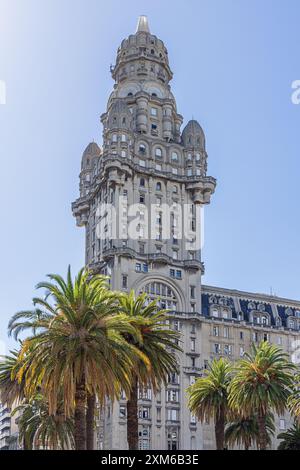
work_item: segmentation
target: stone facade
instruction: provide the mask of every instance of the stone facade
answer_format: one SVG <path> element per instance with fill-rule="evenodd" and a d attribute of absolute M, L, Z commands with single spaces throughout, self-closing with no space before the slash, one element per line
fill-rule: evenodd
<path fill-rule="evenodd" d="M 183 353 L 179 355 L 180 373 L 169 378 L 169 385 L 154 397 L 151 390 L 140 390 L 139 412 L 140 422 L 140 449 L 214 449 L 213 427 L 209 424 L 200 425 L 188 411 L 185 390 L 201 374 L 213 357 L 224 355 L 234 360 L 239 359 L 244 351 L 249 350 L 251 343 L 266 339 L 280 345 L 290 353 L 295 353 L 300 321 L 300 303 L 278 298 L 210 287 L 201 285 L 201 277 L 205 270 L 201 258 L 201 246 L 195 242 L 197 229 L 199 208 L 209 203 L 216 186 L 216 180 L 207 175 L 207 157 L 204 132 L 197 121 L 191 120 L 181 132 L 183 118 L 177 111 L 176 102 L 170 87 L 172 75 L 164 42 L 150 33 L 147 18 L 141 17 L 135 34 L 124 40 L 118 50 L 116 65 L 110 69 L 115 84 L 108 101 L 106 112 L 100 117 L 103 127 L 103 148 L 92 142 L 83 153 L 80 177 L 80 198 L 73 203 L 72 208 L 78 226 L 84 226 L 86 231 L 86 264 L 96 272 L 109 275 L 112 289 L 146 291 L 151 298 L 159 297 L 160 306 L 171 310 L 170 323 L 172 327 L 181 331 Z M 126 399 L 112 405 L 108 403 L 101 420 L 97 438 L 98 448 L 126 449 Z M 131 218 L 135 218 L 135 237 L 127 237 Z M 287 424 L 288 417 L 278 417 L 277 424 L 282 427 Z M 112 225 L 110 208 L 113 208 L 117 223 Z M 164 207 L 169 208 L 167 225 Z M 168 235 L 163 231 L 166 224 L 170 229 Z"/>

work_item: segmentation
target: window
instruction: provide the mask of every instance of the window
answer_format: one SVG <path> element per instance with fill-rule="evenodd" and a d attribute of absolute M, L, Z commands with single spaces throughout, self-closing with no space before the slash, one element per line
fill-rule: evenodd
<path fill-rule="evenodd" d="M 172 161 L 178 161 L 178 156 L 177 152 L 173 151 L 171 157 Z"/>
<path fill-rule="evenodd" d="M 193 337 L 190 341 L 191 351 L 193 351 L 194 353 L 195 349 L 195 340 Z"/>
<path fill-rule="evenodd" d="M 142 267 L 141 263 L 136 263 L 136 272 L 141 272 L 142 271 Z"/>
<path fill-rule="evenodd" d="M 182 279 L 182 274 L 181 270 L 176 270 L 176 278 L 178 279 Z"/>
<path fill-rule="evenodd" d="M 145 263 L 143 265 L 143 272 L 146 273 L 148 272 L 148 265 L 149 264 Z"/>
<path fill-rule="evenodd" d="M 158 171 L 161 171 L 162 170 L 162 166 L 160 164 L 156 164 L 155 168 L 157 172 Z"/>
<path fill-rule="evenodd" d="M 140 194 L 139 200 L 140 204 L 144 204 L 145 202 L 145 196 L 142 194 Z"/>
<path fill-rule="evenodd" d="M 190 296 L 193 300 L 195 297 L 195 286 L 190 286 Z"/>
<path fill-rule="evenodd" d="M 126 275 L 122 275 L 122 287 L 123 289 L 127 289 L 128 283 L 128 276 Z"/>
<path fill-rule="evenodd" d="M 212 311 L 212 316 L 218 318 L 219 316 L 219 310 L 217 308 L 213 308 Z"/>
<path fill-rule="evenodd" d="M 244 339 L 244 335 L 242 331 L 240 331 L 240 340 L 243 340 Z"/>
<path fill-rule="evenodd" d="M 177 186 L 173 186 L 172 190 L 173 192 L 173 193 L 177 194 L 178 193 L 178 189 Z"/>
<path fill-rule="evenodd" d="M 143 154 L 147 153 L 146 152 L 146 146 L 144 144 L 140 144 L 139 147 L 139 152 Z"/>
<path fill-rule="evenodd" d="M 123 134 L 121 136 L 121 140 L 122 142 L 126 142 L 127 141 L 126 136 L 127 135 Z"/>
<path fill-rule="evenodd" d="M 167 402 L 178 402 L 179 400 L 179 391 L 177 390 L 172 389 L 167 391 Z"/>
<path fill-rule="evenodd" d="M 151 115 L 153 116 L 157 116 L 158 112 L 157 108 L 152 107 L 151 110 Z"/>
<path fill-rule="evenodd" d="M 155 156 L 159 158 L 163 157 L 162 156 L 162 152 L 161 148 L 157 147 L 155 151 Z"/>
<path fill-rule="evenodd" d="M 170 276 L 173 278 L 175 278 L 175 270 L 174 269 L 170 269 Z"/>
<path fill-rule="evenodd" d="M 214 326 L 213 329 L 213 336 L 218 337 L 219 335 L 219 328 L 218 326 Z"/>
<path fill-rule="evenodd" d="M 228 327 L 224 327 L 224 338 L 229 338 L 229 328 Z"/>
<path fill-rule="evenodd" d="M 178 374 L 174 373 L 171 373 L 169 376 L 169 380 L 167 381 L 171 384 L 175 384 L 178 385 L 179 383 L 179 378 Z"/>
<path fill-rule="evenodd" d="M 177 175 L 178 173 L 178 169 L 176 168 L 172 168 L 172 174 Z"/>
<path fill-rule="evenodd" d="M 282 338 L 280 335 L 277 339 L 277 343 L 278 345 L 282 345 L 283 343 Z"/>
<path fill-rule="evenodd" d="M 167 412 L 167 419 L 170 421 L 178 421 L 178 419 L 179 413 L 177 409 L 168 409 Z"/>
<path fill-rule="evenodd" d="M 157 421 L 161 421 L 161 408 L 157 407 Z"/>
<path fill-rule="evenodd" d="M 175 332 L 176 331 L 180 331 L 181 327 L 181 325 L 180 321 L 176 320 L 174 320 L 174 324 L 173 324 Z"/>
<path fill-rule="evenodd" d="M 156 198 L 156 204 L 157 206 L 161 206 L 161 202 L 162 202 L 161 198 Z"/>
<path fill-rule="evenodd" d="M 279 426 L 280 430 L 284 430 L 286 429 L 285 420 L 286 419 L 280 419 Z"/>
<path fill-rule="evenodd" d="M 145 167 L 146 166 L 146 162 L 143 160 L 139 160 L 139 164 L 141 167 Z"/>
<path fill-rule="evenodd" d="M 139 410 L 139 417 L 142 419 L 150 419 L 150 408 L 148 407 L 141 407 Z"/>
<path fill-rule="evenodd" d="M 112 136 L 112 142 L 117 142 L 117 136 L 118 135 L 114 134 Z"/>
<path fill-rule="evenodd" d="M 193 169 L 189 168 L 187 170 L 187 176 L 192 176 L 192 170 Z"/>
<path fill-rule="evenodd" d="M 145 187 L 145 180 L 146 179 L 142 178 L 140 180 L 140 185 L 141 187 Z"/>
<path fill-rule="evenodd" d="M 176 250 L 172 250 L 172 256 L 174 260 L 177 260 L 178 258 L 178 251 Z"/>
<path fill-rule="evenodd" d="M 224 355 L 231 355 L 232 353 L 232 345 L 225 344 L 224 347 Z"/>
<path fill-rule="evenodd" d="M 220 354 L 221 352 L 221 347 L 219 343 L 215 343 L 214 346 L 214 353 L 216 354 Z"/>
<path fill-rule="evenodd" d="M 126 418 L 126 407 L 124 406 L 120 406 L 119 413 L 119 417 L 122 418 Z"/>
<path fill-rule="evenodd" d="M 161 183 L 159 182 L 157 183 L 156 184 L 156 189 L 157 191 L 161 191 Z"/>
<path fill-rule="evenodd" d="M 157 131 L 157 125 L 155 124 L 151 124 L 151 130 L 155 132 Z"/>
<path fill-rule="evenodd" d="M 243 357 L 245 352 L 244 349 L 244 347 L 242 346 L 240 346 L 240 357 Z"/>
<path fill-rule="evenodd" d="M 192 424 L 196 424 L 196 416 L 192 414 L 190 416 L 190 423 Z"/>
<path fill-rule="evenodd" d="M 196 379 L 195 376 L 190 376 L 190 385 L 196 384 L 195 383 Z"/>

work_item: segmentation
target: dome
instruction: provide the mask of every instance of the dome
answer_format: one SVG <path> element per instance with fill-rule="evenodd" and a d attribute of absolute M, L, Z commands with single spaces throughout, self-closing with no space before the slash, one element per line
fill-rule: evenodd
<path fill-rule="evenodd" d="M 205 148 L 205 136 L 202 128 L 198 122 L 198 121 L 194 120 L 190 120 L 186 126 L 185 127 L 182 133 L 182 141 L 185 147 L 189 147 L 198 148 L 204 150 Z"/>
<path fill-rule="evenodd" d="M 97 158 L 99 158 L 101 154 L 101 150 L 99 146 L 94 142 L 90 142 L 92 143 L 89 143 L 84 152 L 82 158 L 82 168 L 91 168 L 92 164 L 92 160 L 96 157 Z"/>

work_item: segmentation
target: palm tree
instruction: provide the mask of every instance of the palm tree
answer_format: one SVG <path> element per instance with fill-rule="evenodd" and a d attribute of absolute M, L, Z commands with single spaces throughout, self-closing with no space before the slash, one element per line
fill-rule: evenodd
<path fill-rule="evenodd" d="M 228 388 L 232 374 L 232 366 L 226 359 L 221 358 L 218 360 L 213 360 L 208 370 L 205 371 L 205 375 L 196 380 L 196 382 L 188 388 L 189 399 L 188 406 L 190 410 L 201 422 L 208 421 L 212 418 L 215 423 L 215 433 L 217 450 L 224 450 L 224 433 L 228 407 Z"/>
<path fill-rule="evenodd" d="M 253 445 L 257 445 L 259 438 L 259 430 L 257 416 L 253 415 L 254 416 L 246 417 L 237 416 L 229 423 L 228 423 L 225 429 L 225 442 L 228 446 L 233 448 L 237 445 L 239 447 L 243 446 L 247 451 Z M 274 419 L 273 415 L 268 415 L 266 422 L 268 435 L 268 444 L 271 444 L 271 440 L 270 435 L 273 435 L 275 430 L 274 423 Z"/>
<path fill-rule="evenodd" d="M 28 450 L 39 449 L 40 447 L 53 450 L 60 449 L 69 449 L 74 447 L 74 423 L 73 419 L 65 417 L 63 410 L 63 405 L 60 401 L 55 415 L 49 415 L 49 406 L 40 393 L 28 400 L 14 409 L 12 414 L 19 414 L 18 423 L 20 437 Z"/>
<path fill-rule="evenodd" d="M 278 414 L 283 414 L 287 404 L 287 400 L 290 394 L 293 382 L 293 374 L 294 366 L 290 361 L 288 355 L 284 353 L 280 348 L 264 341 L 257 347 L 253 345 L 251 354 L 245 354 L 236 367 L 236 373 L 230 385 L 229 392 L 229 406 L 241 415 L 246 417 L 251 415 L 257 413 L 258 424 L 259 428 L 259 448 L 262 450 L 267 448 L 268 440 L 266 425 L 266 418 L 269 412 L 274 411 Z"/>
<path fill-rule="evenodd" d="M 295 422 L 294 425 L 285 432 L 281 433 L 277 436 L 277 438 L 282 440 L 278 447 L 278 450 L 300 450 L 300 428 L 299 424 Z"/>
<path fill-rule="evenodd" d="M 134 334 L 129 333 L 125 335 L 127 342 L 139 350 L 142 356 L 137 357 L 132 376 L 130 393 L 127 403 L 127 437 L 129 450 L 134 450 L 138 449 L 138 388 L 151 385 L 155 393 L 163 382 L 166 385 L 169 374 L 177 371 L 177 361 L 174 351 L 181 351 L 176 341 L 179 337 L 178 333 L 166 327 L 167 314 L 167 310 L 158 310 L 157 301 L 149 302 L 146 294 L 142 293 L 136 297 L 133 290 L 128 294 L 121 294 L 119 299 L 120 307 L 120 313 L 126 315 L 131 325 L 134 326 Z"/>
<path fill-rule="evenodd" d="M 288 408 L 291 413 L 298 419 L 300 418 L 300 375 L 296 373 L 294 380 L 293 389 L 291 394 L 288 399 Z"/>
<path fill-rule="evenodd" d="M 108 396 L 113 399 L 119 396 L 121 388 L 129 393 L 133 366 L 136 356 L 139 352 L 124 339 L 125 334 L 134 334 L 134 327 L 129 324 L 126 316 L 119 313 L 115 294 L 108 290 L 106 279 L 99 275 L 92 276 L 88 270 L 81 269 L 73 282 L 69 266 L 66 282 L 60 275 L 48 275 L 50 281 L 41 283 L 36 287 L 46 289 L 46 298 L 33 298 L 34 304 L 39 307 L 33 311 L 16 314 L 9 324 L 9 332 L 17 336 L 26 329 L 32 329 L 32 335 L 22 342 L 22 355 L 31 354 L 31 366 L 27 372 L 19 375 L 25 378 L 30 396 L 39 388 L 49 402 L 49 414 L 56 414 L 58 396 L 62 395 L 65 416 L 70 417 L 74 412 L 75 448 L 79 450 L 86 450 L 86 406 L 88 393 L 97 395 L 101 403 Z"/>
<path fill-rule="evenodd" d="M 19 402 L 23 400 L 25 396 L 25 381 L 24 379 L 20 381 L 17 378 L 18 374 L 22 368 L 27 368 L 30 366 L 30 362 L 26 364 L 26 360 L 24 356 L 22 361 L 20 358 L 20 351 L 16 350 L 10 351 L 9 355 L 1 356 L 0 367 L 0 396 L 2 403 L 7 403 L 11 407 L 15 403 Z"/>

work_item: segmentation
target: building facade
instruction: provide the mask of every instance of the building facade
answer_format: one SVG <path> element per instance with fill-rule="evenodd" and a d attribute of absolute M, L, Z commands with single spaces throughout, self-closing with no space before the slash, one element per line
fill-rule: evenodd
<path fill-rule="evenodd" d="M 109 276 L 112 290 L 146 292 L 150 298 L 159 298 L 160 307 L 171 309 L 170 326 L 181 331 L 183 353 L 178 355 L 180 374 L 169 377 L 169 384 L 154 397 L 151 389 L 139 390 L 140 449 L 207 449 L 215 447 L 212 424 L 199 424 L 187 409 L 186 388 L 196 380 L 214 357 L 227 356 L 233 360 L 239 359 L 252 343 L 265 339 L 280 345 L 290 353 L 296 354 L 300 322 L 300 303 L 278 298 L 203 286 L 201 280 L 204 270 L 201 254 L 201 216 L 203 207 L 209 203 L 216 186 L 216 180 L 207 174 L 207 157 L 204 131 L 196 120 L 189 121 L 182 131 L 183 117 L 178 113 L 175 98 L 169 85 L 172 77 L 167 50 L 163 42 L 151 33 L 146 17 L 140 17 L 136 33 L 123 40 L 118 50 L 115 66 L 110 69 L 115 86 L 108 100 L 106 112 L 100 117 L 103 127 L 103 147 L 91 142 L 83 153 L 80 177 L 80 196 L 71 206 L 78 226 L 86 228 L 86 264 L 95 271 Z M 124 396 L 120 403 L 108 404 L 101 420 L 97 441 L 100 448 L 127 449 L 126 424 L 126 401 Z M 289 417 L 278 417 L 278 426 L 285 427 Z"/>

